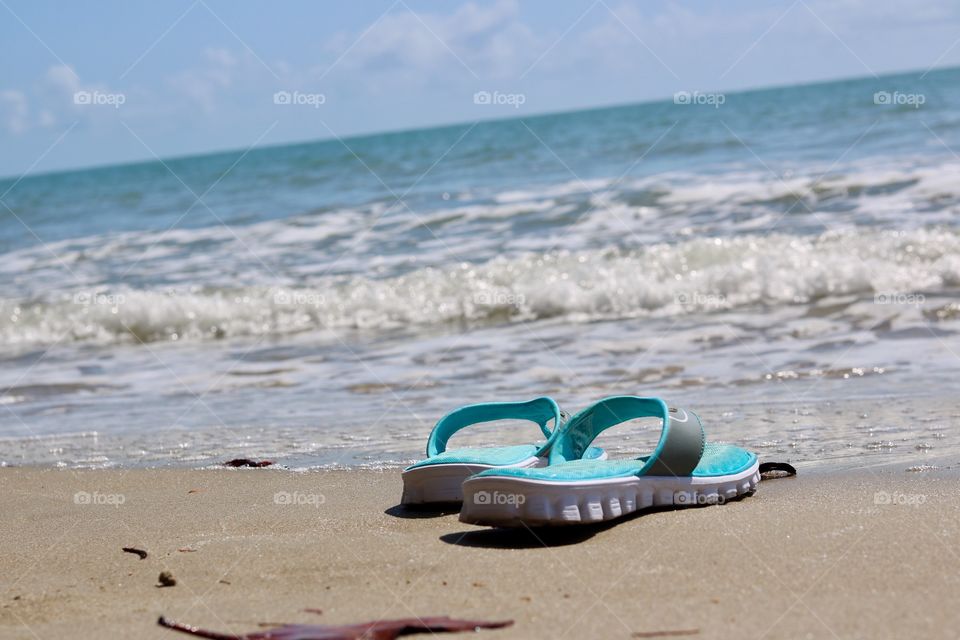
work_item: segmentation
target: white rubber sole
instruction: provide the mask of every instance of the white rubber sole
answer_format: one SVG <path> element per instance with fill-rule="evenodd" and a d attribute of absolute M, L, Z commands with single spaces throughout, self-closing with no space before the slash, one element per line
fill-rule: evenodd
<path fill-rule="evenodd" d="M 465 480 L 475 474 L 488 469 L 503 468 L 495 465 L 471 464 L 456 463 L 431 465 L 416 468 L 402 472 L 403 486 L 401 504 L 407 505 L 462 502 L 463 498 L 462 486 Z M 546 465 L 546 458 L 531 457 L 509 467 L 537 467 Z"/>
<path fill-rule="evenodd" d="M 683 507 L 719 504 L 753 492 L 760 480 L 758 461 L 752 467 L 738 474 L 705 478 L 656 476 L 599 479 L 573 483 L 553 482 L 494 476 L 468 479 L 463 485 L 463 503 L 460 514 L 460 522 L 503 527 L 582 524 L 609 521 L 650 507 L 671 506 Z"/>

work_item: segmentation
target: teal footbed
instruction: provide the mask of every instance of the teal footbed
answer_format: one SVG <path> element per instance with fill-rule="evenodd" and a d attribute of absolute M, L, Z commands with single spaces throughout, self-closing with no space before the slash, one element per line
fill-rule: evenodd
<path fill-rule="evenodd" d="M 492 447 L 464 448 L 445 451 L 434 456 L 411 465 L 408 469 L 439 464 L 480 464 L 496 466 L 504 466 L 517 464 L 535 455 L 540 447 L 535 444 L 523 445 Z"/>
<path fill-rule="evenodd" d="M 510 467 L 483 471 L 477 476 L 489 476 L 508 477 L 559 482 L 577 482 L 596 479 L 626 477 L 640 474 L 647 462 L 647 457 L 637 459 L 617 460 L 591 460 L 583 459 L 560 463 L 545 467 L 531 468 Z M 714 443 L 706 443 L 703 454 L 697 466 L 692 473 L 692 477 L 710 477 L 730 475 L 747 470 L 756 462 L 757 458 L 754 454 L 733 445 Z"/>
<path fill-rule="evenodd" d="M 417 462 L 406 469 L 411 469 L 440 464 L 478 464 L 507 467 L 511 465 L 515 465 L 535 455 L 543 445 L 531 444 L 529 445 L 521 445 L 493 447 L 462 448 L 442 452 L 430 458 Z M 603 454 L 603 450 L 596 447 L 589 447 L 584 455 L 584 459 L 597 458 Z"/>

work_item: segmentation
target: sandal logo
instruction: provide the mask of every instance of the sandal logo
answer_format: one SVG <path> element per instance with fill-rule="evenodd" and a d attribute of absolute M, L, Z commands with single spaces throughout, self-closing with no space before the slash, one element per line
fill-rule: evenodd
<path fill-rule="evenodd" d="M 478 505 L 524 505 L 526 497 L 522 494 L 504 493 L 497 491 L 490 492 L 486 491 L 479 491 L 474 494 L 474 503 Z"/>

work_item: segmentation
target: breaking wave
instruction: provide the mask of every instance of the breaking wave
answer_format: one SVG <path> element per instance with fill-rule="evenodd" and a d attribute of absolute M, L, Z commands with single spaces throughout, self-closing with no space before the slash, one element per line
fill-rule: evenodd
<path fill-rule="evenodd" d="M 956 231 L 941 230 L 831 232 L 818 236 L 758 235 L 692 240 L 675 244 L 654 244 L 638 250 L 611 249 L 533 253 L 497 258 L 484 263 L 425 268 L 398 276 L 377 279 L 360 276 L 322 277 L 295 287 L 262 285 L 230 289 L 206 287 L 152 289 L 86 289 L 60 293 L 49 299 L 0 300 L 0 341 L 8 346 L 80 341 L 101 343 L 179 340 L 210 340 L 249 335 L 287 334 L 328 329 L 385 329 L 458 323 L 501 323 L 563 316 L 575 321 L 698 313 L 756 305 L 773 307 L 811 303 L 828 296 L 901 292 L 936 292 L 960 285 L 960 236 Z"/>

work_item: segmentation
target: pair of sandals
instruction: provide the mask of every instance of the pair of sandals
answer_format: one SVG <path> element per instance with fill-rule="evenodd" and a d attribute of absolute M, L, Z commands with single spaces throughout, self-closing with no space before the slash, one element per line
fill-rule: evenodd
<path fill-rule="evenodd" d="M 754 491 L 761 478 L 757 455 L 732 445 L 708 443 L 699 417 L 691 411 L 670 407 L 658 397 L 616 396 L 601 400 L 569 418 L 551 397 L 542 397 L 526 402 L 483 403 L 461 407 L 442 418 L 431 432 L 427 447 L 427 458 L 403 470 L 403 505 L 462 502 L 460 520 L 465 523 L 495 526 L 533 526 L 593 523 L 615 519 L 648 507 L 717 504 Z M 506 419 L 530 421 L 538 425 L 547 440 L 542 444 L 448 450 L 447 443 L 454 434 L 470 425 Z M 620 423 L 639 418 L 661 418 L 662 428 L 658 444 L 650 455 L 629 460 L 608 460 L 605 451 L 590 445 L 601 432 Z"/>

